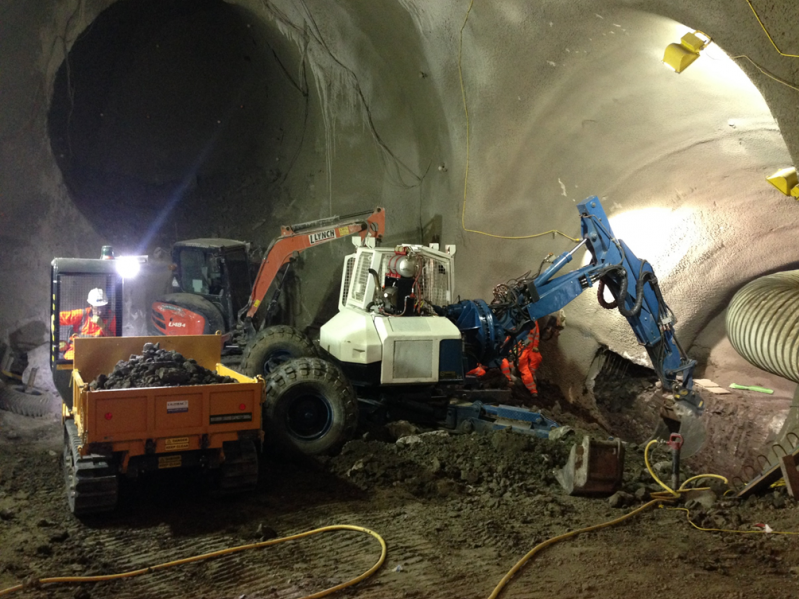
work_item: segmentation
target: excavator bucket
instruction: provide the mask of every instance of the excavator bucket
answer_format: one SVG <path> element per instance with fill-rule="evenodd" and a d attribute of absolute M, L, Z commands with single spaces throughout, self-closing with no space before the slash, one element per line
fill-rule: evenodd
<path fill-rule="evenodd" d="M 625 448 L 619 439 L 608 441 L 595 440 L 586 435 L 582 442 L 573 446 L 567 464 L 561 469 L 555 471 L 555 476 L 567 494 L 587 496 L 610 495 L 620 487 L 623 479 Z"/>
<path fill-rule="evenodd" d="M 661 419 L 650 439 L 655 439 L 667 441 L 672 433 L 678 433 L 682 436 L 684 441 L 681 451 L 681 458 L 688 458 L 698 453 L 702 448 L 707 437 L 707 433 L 701 413 L 695 404 L 687 401 L 676 401 L 671 407 L 662 409 Z"/>

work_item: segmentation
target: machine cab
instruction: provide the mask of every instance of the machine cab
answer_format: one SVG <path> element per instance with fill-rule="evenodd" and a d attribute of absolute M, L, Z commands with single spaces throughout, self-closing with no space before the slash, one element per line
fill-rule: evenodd
<path fill-rule="evenodd" d="M 175 266 L 175 277 L 173 283 L 173 291 L 201 296 L 216 306 L 223 316 L 227 331 L 235 325 L 238 312 L 248 303 L 252 286 L 252 269 L 248 254 L 249 244 L 245 242 L 227 239 L 211 239 L 182 240 L 173 247 L 172 259 Z"/>
<path fill-rule="evenodd" d="M 63 258 L 55 258 L 51 264 L 51 319 L 50 360 L 54 383 L 65 402 L 71 406 L 72 394 L 69 385 L 74 355 L 74 338 L 85 336 L 122 336 L 123 314 L 122 277 L 117 270 L 116 260 Z"/>
<path fill-rule="evenodd" d="M 447 246 L 443 253 L 436 245 L 429 247 L 408 244 L 389 248 L 360 247 L 345 259 L 338 313 L 320 328 L 320 347 L 330 354 L 348 373 L 354 384 L 406 385 L 461 381 L 463 377 L 462 341 L 460 330 L 449 319 L 437 316 L 433 307 L 451 304 L 454 293 L 454 246 Z"/>

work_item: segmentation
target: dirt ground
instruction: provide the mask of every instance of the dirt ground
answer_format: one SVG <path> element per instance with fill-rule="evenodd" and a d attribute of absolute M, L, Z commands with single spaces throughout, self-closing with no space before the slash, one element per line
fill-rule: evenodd
<path fill-rule="evenodd" d="M 384 537 L 389 551 L 384 565 L 373 577 L 337 595 L 368 598 L 488 597 L 503 575 L 537 543 L 564 532 L 610 520 L 642 504 L 647 493 L 656 489 L 645 469 L 640 445 L 627 445 L 624 491 L 617 508 L 606 499 L 565 496 L 552 471 L 565 462 L 575 435 L 556 442 L 510 433 L 455 435 L 440 431 L 414 435 L 412 427 L 372 430 L 346 446 L 339 456 L 299 463 L 267 454 L 262 461 L 260 488 L 241 497 L 213 498 L 200 485 L 200 478 L 188 472 L 164 472 L 125 486 L 117 513 L 80 521 L 68 513 L 61 466 L 62 435 L 57 417 L 32 419 L 0 411 L 0 590 L 34 577 L 94 575 L 124 571 L 334 524 L 350 524 L 370 528 Z M 760 533 L 754 524 L 768 524 L 774 531 L 799 531 L 799 510 L 782 489 L 749 501 L 721 500 L 709 509 L 693 507 L 690 518 L 708 528 L 737 529 L 747 534 L 703 532 L 690 527 L 684 511 L 654 508 L 617 526 L 571 538 L 546 549 L 520 571 L 503 592 L 502 597 L 600 597 L 608 599 L 659 594 L 684 598 L 793 597 L 797 590 L 799 538 Z M 119 581 L 78 585 L 68 584 L 21 591 L 14 596 L 65 598 L 300 598 L 349 579 L 368 569 L 381 553 L 376 540 L 357 532 L 333 532 Z M 652 455 L 654 464 L 667 465 L 667 453 Z"/>

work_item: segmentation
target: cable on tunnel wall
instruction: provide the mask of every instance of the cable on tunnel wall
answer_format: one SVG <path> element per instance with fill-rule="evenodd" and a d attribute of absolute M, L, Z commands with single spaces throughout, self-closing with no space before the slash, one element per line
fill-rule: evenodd
<path fill-rule="evenodd" d="M 552 229 L 544 232 L 526 235 L 514 236 L 500 235 L 466 227 L 465 220 L 466 203 L 468 195 L 468 181 L 470 158 L 470 121 L 463 77 L 462 62 L 463 33 L 475 0 L 470 0 L 463 23 L 459 32 L 458 61 L 458 68 L 466 125 L 466 158 L 464 180 L 464 188 L 461 219 L 461 227 L 466 232 L 479 234 L 495 238 L 506 239 L 528 239 L 540 237 L 551 233 L 559 235 L 579 243 L 580 239 L 572 237 L 559 230 Z M 799 88 L 771 73 L 759 65 L 747 55 L 731 56 L 732 59 L 746 59 L 764 75 L 773 80 L 799 92 Z M 750 0 L 746 0 L 759 24 L 775 49 L 781 56 L 795 58 L 799 58 L 799 55 L 786 54 L 781 51 L 768 31 Z"/>
<path fill-rule="evenodd" d="M 799 55 L 795 55 L 783 53 L 776 44 L 772 37 L 764 25 L 751 1 L 752 0 L 745 0 L 754 14 L 758 22 L 776 51 L 782 56 L 786 57 L 799 58 Z"/>
<path fill-rule="evenodd" d="M 799 91 L 798 87 L 783 79 L 775 75 L 766 69 L 762 67 L 746 54 L 731 56 L 731 60 L 745 59 L 749 61 L 754 67 L 764 75 L 776 82 L 786 86 L 794 90 Z M 746 1 L 764 32 L 771 43 L 779 55 L 786 57 L 799 58 L 799 55 L 795 55 L 783 53 L 778 47 L 759 16 L 750 0 Z M 710 39 L 710 36 L 705 35 Z M 712 59 L 714 57 L 708 56 Z"/>
<path fill-rule="evenodd" d="M 795 86 L 788 82 L 774 75 L 759 65 L 748 56 L 746 55 L 739 55 L 731 57 L 731 58 L 736 60 L 741 58 L 746 59 L 756 68 L 764 75 L 773 80 L 794 90 L 799 91 L 799 87 Z"/>
<path fill-rule="evenodd" d="M 469 16 L 475 0 L 471 0 L 459 33 L 458 62 L 458 67 L 464 110 L 466 121 L 466 158 L 464 182 L 464 193 L 463 197 L 461 225 L 463 230 L 470 233 L 475 233 L 495 238 L 504 239 L 530 239 L 540 237 L 551 233 L 560 235 L 572 241 L 577 242 L 582 241 L 578 238 L 575 238 L 568 235 L 559 230 L 552 229 L 544 232 L 534 234 L 518 236 L 507 236 L 494 234 L 478 230 L 467 228 L 465 224 L 465 213 L 468 185 L 468 178 L 470 155 L 470 124 L 464 84 L 463 80 L 462 61 L 463 31 L 468 21 Z"/>

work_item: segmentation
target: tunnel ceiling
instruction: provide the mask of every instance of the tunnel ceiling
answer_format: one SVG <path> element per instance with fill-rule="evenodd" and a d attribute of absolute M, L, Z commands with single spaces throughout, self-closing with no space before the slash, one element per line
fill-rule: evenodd
<path fill-rule="evenodd" d="M 211 226 L 192 227 L 189 215 L 201 212 L 210 220 L 218 220 L 225 190 L 256 178 L 277 180 L 281 174 L 274 166 L 288 129 L 303 128 L 302 95 L 288 85 L 271 49 L 265 25 L 244 10 L 217 0 L 128 0 L 115 3 L 99 15 L 78 38 L 56 76 L 48 123 L 52 150 L 74 203 L 97 231 L 142 252 L 161 226 L 170 226 L 169 237 L 209 234 Z M 285 102 L 285 95 L 294 96 L 294 103 Z"/>

